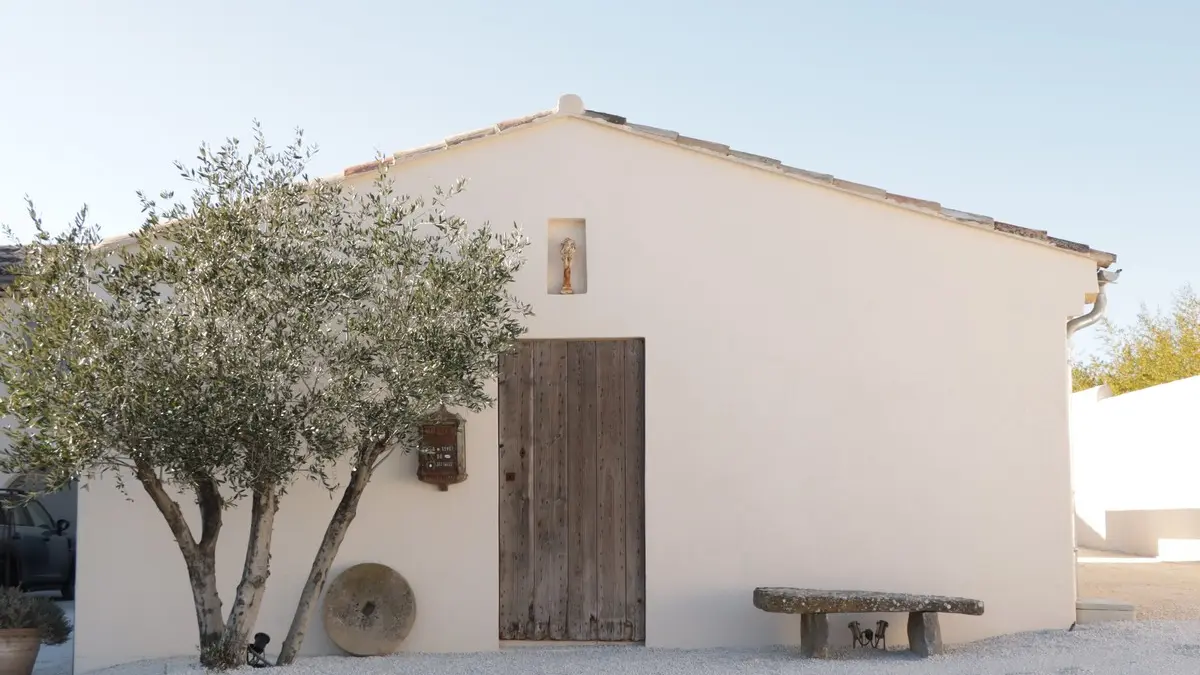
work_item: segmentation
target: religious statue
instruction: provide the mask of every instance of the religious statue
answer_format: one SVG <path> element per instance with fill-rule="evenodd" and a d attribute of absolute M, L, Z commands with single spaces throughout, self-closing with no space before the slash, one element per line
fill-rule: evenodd
<path fill-rule="evenodd" d="M 565 238 L 560 247 L 560 251 L 563 264 L 563 280 L 561 294 L 573 294 L 571 279 L 572 266 L 576 249 L 576 244 L 572 238 Z"/>

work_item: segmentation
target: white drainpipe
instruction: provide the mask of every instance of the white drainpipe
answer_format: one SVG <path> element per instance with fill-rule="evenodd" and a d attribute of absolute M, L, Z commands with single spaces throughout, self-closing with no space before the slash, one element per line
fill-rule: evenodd
<path fill-rule="evenodd" d="M 1097 270 L 1098 291 L 1097 296 L 1090 311 L 1085 314 L 1069 320 L 1066 325 L 1068 341 L 1068 351 L 1070 337 L 1079 330 L 1097 323 L 1103 316 L 1107 306 L 1106 285 L 1117 281 L 1122 270 L 1111 271 L 1101 268 Z M 1075 597 L 1077 604 L 1079 599 L 1078 554 L 1078 547 L 1075 529 L 1076 511 L 1073 468 L 1071 474 L 1071 516 L 1074 560 L 1073 576 L 1075 584 Z M 1073 454 L 1069 451 L 1069 459 L 1073 462 Z M 1068 386 L 1069 396 L 1073 387 Z M 1074 621 L 1069 629 L 1076 627 Z"/>

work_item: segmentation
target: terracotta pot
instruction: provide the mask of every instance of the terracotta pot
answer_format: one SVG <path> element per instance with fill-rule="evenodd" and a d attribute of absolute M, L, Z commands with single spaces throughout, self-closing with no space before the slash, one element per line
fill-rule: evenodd
<path fill-rule="evenodd" d="M 0 675 L 31 675 L 41 644 L 40 635 L 38 629 L 0 629 Z"/>

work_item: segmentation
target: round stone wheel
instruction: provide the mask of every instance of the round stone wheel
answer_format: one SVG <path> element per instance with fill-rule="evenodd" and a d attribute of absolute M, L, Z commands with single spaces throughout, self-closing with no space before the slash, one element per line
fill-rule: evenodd
<path fill-rule="evenodd" d="M 402 575 L 385 565 L 374 563 L 361 563 L 344 570 L 330 585 L 325 598 L 323 618 L 324 627 L 331 640 L 341 649 L 355 656 L 375 656 L 395 653 L 409 633 L 415 620 L 416 610 L 415 596 L 410 585 Z"/>

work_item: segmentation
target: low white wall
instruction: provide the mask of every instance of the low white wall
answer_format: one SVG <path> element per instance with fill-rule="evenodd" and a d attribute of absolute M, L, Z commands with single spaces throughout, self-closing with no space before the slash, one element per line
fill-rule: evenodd
<path fill-rule="evenodd" d="M 573 119 L 559 119 L 398 166 L 398 191 L 417 195 L 466 175 L 471 183 L 450 209 L 471 222 L 520 223 L 531 240 L 530 262 L 513 290 L 535 306 L 529 338 L 645 337 L 647 645 L 658 647 L 737 646 L 797 641 L 798 618 L 767 615 L 751 606 L 754 586 L 782 585 L 964 595 L 986 601 L 984 617 L 947 617 L 942 627 L 949 643 L 1023 630 L 1066 628 L 1074 619 L 1065 321 L 1095 286 L 1095 263 L 1057 250 L 869 201 Z M 336 570 L 366 559 L 392 565 L 408 577 L 417 595 L 418 616 L 406 650 L 489 650 L 498 648 L 498 529 L 497 420 L 494 408 L 467 420 L 469 480 L 442 493 L 414 481 L 413 458 L 397 458 L 381 469 L 342 548 Z M 197 641 L 184 567 L 161 518 L 143 497 L 130 504 L 107 485 L 93 484 L 79 499 L 83 522 L 78 600 L 77 672 L 134 659 L 190 652 Z M 301 483 L 281 505 L 266 601 L 258 628 L 281 640 L 332 502 L 311 485 Z M 587 294 L 548 295 L 548 230 L 557 219 L 585 220 Z M 224 593 L 233 593 L 246 517 L 236 510 L 228 515 L 219 564 Z M 308 654 L 333 651 L 318 623 L 309 635 Z"/>
<path fill-rule="evenodd" d="M 1200 377 L 1193 377 L 1113 397 L 1105 386 L 1078 392 L 1071 396 L 1071 439 L 1076 507 L 1076 535 L 1078 546 L 1179 560 L 1200 561 L 1200 491 L 1195 480 L 1200 473 L 1200 439 L 1195 428 L 1195 416 L 1200 407 Z"/>

